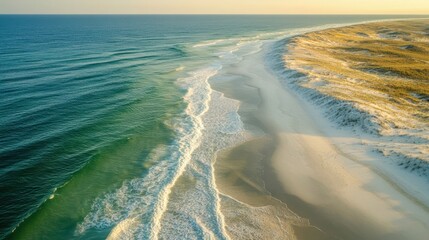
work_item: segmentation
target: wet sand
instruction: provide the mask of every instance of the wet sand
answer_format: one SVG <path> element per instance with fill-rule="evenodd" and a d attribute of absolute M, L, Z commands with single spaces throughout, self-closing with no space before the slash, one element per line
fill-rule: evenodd
<path fill-rule="evenodd" d="M 232 238 L 247 239 L 243 232 L 235 231 L 232 225 L 253 225 L 234 215 L 240 205 L 245 205 L 250 209 L 271 208 L 275 215 L 265 210 L 263 214 L 248 214 L 256 218 L 263 218 L 264 224 L 257 225 L 260 231 L 272 232 L 277 231 L 276 235 L 288 239 L 426 239 L 429 233 L 429 214 L 426 207 L 421 203 L 417 203 L 391 182 L 366 165 L 366 161 L 377 160 L 360 149 L 339 149 L 338 139 L 349 141 L 358 141 L 348 136 L 335 136 L 336 130 L 318 113 L 291 91 L 283 88 L 276 77 L 262 64 L 266 48 L 262 52 L 246 57 L 232 73 L 243 77 L 241 81 L 229 81 L 213 86 L 228 96 L 243 101 L 240 114 L 248 130 L 259 130 L 265 133 L 248 142 L 219 153 L 215 164 L 216 184 L 222 196 L 222 212 L 225 216 L 226 228 Z M 279 212 L 283 214 L 285 221 L 277 221 Z M 282 230 L 282 226 L 287 227 L 287 234 Z M 260 239 L 269 235 L 262 235 L 254 239 Z"/>

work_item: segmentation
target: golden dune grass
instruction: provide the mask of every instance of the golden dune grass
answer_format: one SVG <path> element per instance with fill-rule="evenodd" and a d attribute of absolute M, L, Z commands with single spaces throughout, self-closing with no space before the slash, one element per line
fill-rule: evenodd
<path fill-rule="evenodd" d="M 287 67 L 307 75 L 308 79 L 301 86 L 316 89 L 323 93 L 339 99 L 355 103 L 357 107 L 372 114 L 380 120 L 381 126 L 385 129 L 410 128 L 429 129 L 429 20 L 382 22 L 350 26 L 309 33 L 292 39 L 287 45 L 288 53 L 284 58 Z"/>

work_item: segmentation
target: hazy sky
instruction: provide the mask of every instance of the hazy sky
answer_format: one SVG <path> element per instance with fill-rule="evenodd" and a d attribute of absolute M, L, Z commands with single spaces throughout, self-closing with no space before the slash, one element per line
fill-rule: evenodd
<path fill-rule="evenodd" d="M 429 14 L 429 0 L 0 0 L 0 13 L 100 13 L 159 14 L 177 13 L 204 14 L 208 13 L 211 14 L 219 13 L 230 14 L 316 14 L 314 13 L 326 14 Z"/>

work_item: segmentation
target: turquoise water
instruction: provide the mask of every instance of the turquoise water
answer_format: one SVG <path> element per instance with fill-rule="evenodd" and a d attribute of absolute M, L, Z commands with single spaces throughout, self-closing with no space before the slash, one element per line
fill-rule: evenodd
<path fill-rule="evenodd" d="M 223 147 L 223 136 L 237 134 L 243 127 L 237 112 L 239 103 L 224 98 L 210 88 L 209 78 L 222 79 L 221 69 L 239 63 L 242 56 L 258 49 L 267 40 L 278 39 L 304 29 L 329 24 L 338 24 L 397 17 L 393 16 L 132 16 L 25 16 L 5 15 L 0 18 L 0 238 L 25 239 L 101 239 L 121 235 L 131 238 L 172 238 L 182 236 L 189 238 L 225 238 L 222 219 L 217 210 L 217 196 L 212 178 L 210 164 L 200 159 L 210 160 L 216 150 Z M 175 196 L 183 190 L 188 192 L 179 196 L 192 202 L 191 207 L 174 206 Z M 194 166 L 195 172 L 191 182 L 180 183 L 179 178 L 190 166 Z"/>

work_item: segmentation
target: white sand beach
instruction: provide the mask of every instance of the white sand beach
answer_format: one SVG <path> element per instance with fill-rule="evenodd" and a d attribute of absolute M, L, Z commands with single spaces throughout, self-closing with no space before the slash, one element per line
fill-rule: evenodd
<path fill-rule="evenodd" d="M 338 130 L 324 117 L 320 111 L 290 90 L 281 85 L 278 79 L 262 63 L 266 49 L 260 52 L 246 57 L 233 73 L 244 76 L 247 80 L 243 83 L 229 83 L 228 88 L 231 96 L 244 99 L 253 98 L 249 94 L 237 93 L 242 89 L 251 86 L 258 90 L 252 92 L 260 94 L 256 105 L 244 100 L 243 107 L 244 122 L 258 127 L 269 133 L 257 144 L 250 142 L 221 155 L 216 164 L 218 186 L 221 192 L 245 203 L 255 206 L 269 205 L 271 201 L 258 199 L 254 196 L 273 196 L 283 202 L 288 208 L 301 217 L 309 219 L 310 225 L 321 231 L 311 231 L 307 229 L 294 228 L 297 239 L 426 239 L 429 233 L 429 214 L 427 200 L 422 196 L 413 196 L 404 190 L 387 175 L 378 170 L 382 161 L 375 155 L 371 154 L 361 145 L 356 145 L 361 140 L 344 130 Z M 409 179 L 421 192 L 428 188 L 419 182 Z M 245 181 L 247 188 L 241 192 L 237 178 Z M 239 166 L 233 164 L 241 155 L 244 162 Z M 229 181 L 222 178 L 236 174 L 235 181 Z M 252 161 L 262 155 L 259 165 Z M 268 146 L 261 149 L 262 141 Z M 227 226 L 229 216 L 226 214 Z M 249 194 L 253 191 L 258 194 Z"/>

